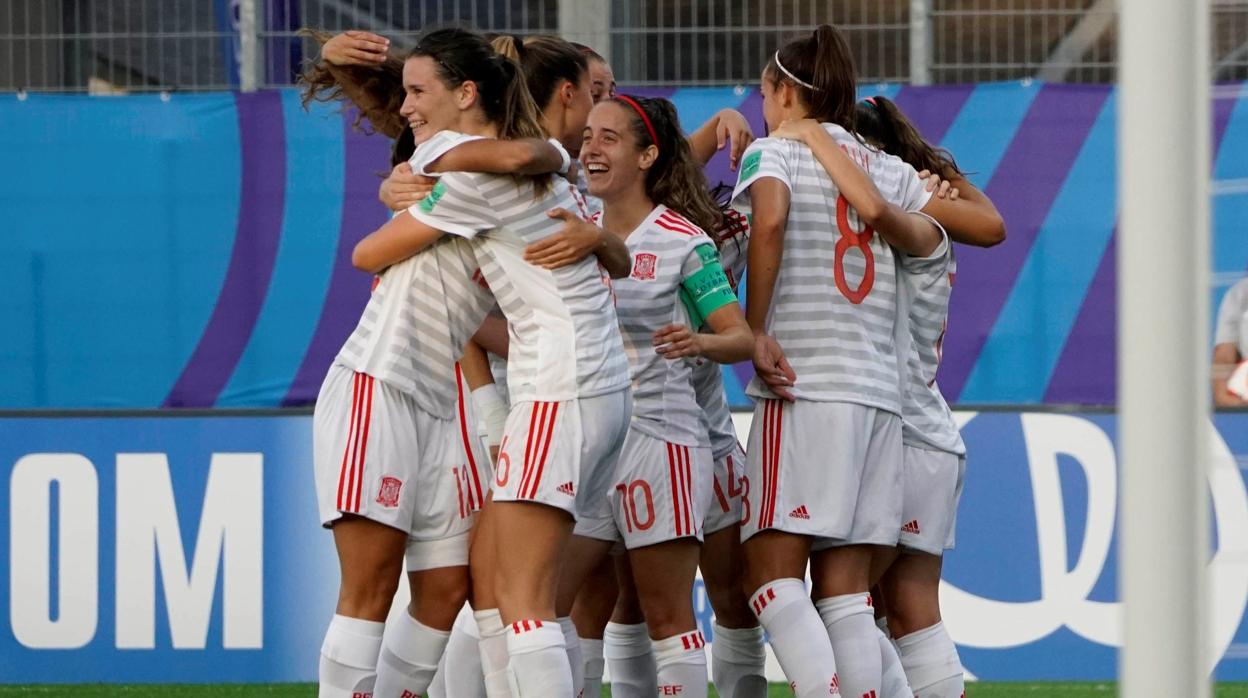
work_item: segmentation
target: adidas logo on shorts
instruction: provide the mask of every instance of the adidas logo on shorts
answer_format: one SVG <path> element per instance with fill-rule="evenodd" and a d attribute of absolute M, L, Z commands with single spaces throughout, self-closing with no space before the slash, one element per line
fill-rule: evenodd
<path fill-rule="evenodd" d="M 805 505 L 801 505 L 789 513 L 789 517 L 793 518 L 809 520 L 811 518 L 806 506 Z"/>
<path fill-rule="evenodd" d="M 574 488 L 573 483 L 570 481 L 558 486 L 557 489 L 559 492 L 569 496 L 574 496 Z"/>
<path fill-rule="evenodd" d="M 901 530 L 903 533 L 907 533 L 917 535 L 921 533 L 918 521 L 916 520 L 912 520 L 902 526 Z"/>

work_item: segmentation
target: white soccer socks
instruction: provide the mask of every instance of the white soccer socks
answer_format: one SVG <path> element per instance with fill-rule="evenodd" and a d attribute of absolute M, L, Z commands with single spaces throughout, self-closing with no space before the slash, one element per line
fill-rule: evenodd
<path fill-rule="evenodd" d="M 418 698 L 425 693 L 432 681 L 439 661 L 450 637 L 450 632 L 437 630 L 424 625 L 407 613 L 403 613 L 387 629 L 377 668 L 377 678 L 372 698 Z"/>
<path fill-rule="evenodd" d="M 651 641 L 657 669 L 658 696 L 689 696 L 693 698 L 705 698 L 708 694 L 708 682 L 705 643 L 702 633 L 696 629 L 668 638 Z"/>
<path fill-rule="evenodd" d="M 544 698 L 573 696 L 572 678 L 567 655 L 563 632 L 557 622 L 529 619 L 514 622 L 506 632 L 507 650 L 509 657 L 508 671 L 511 681 L 512 694 L 516 698 Z"/>
<path fill-rule="evenodd" d="M 584 688 L 581 694 L 586 698 L 600 698 L 605 666 L 604 653 L 604 643 L 602 639 L 578 638 L 581 649 L 583 660 Z"/>
<path fill-rule="evenodd" d="M 714 685 L 720 698 L 766 698 L 768 689 L 765 674 L 766 651 L 761 627 L 734 629 L 725 628 L 716 623 L 713 627 L 713 641 L 711 646 L 712 664 L 711 672 Z"/>
<path fill-rule="evenodd" d="M 815 603 L 839 664 L 841 692 L 847 698 L 869 698 L 881 695 L 882 670 L 881 651 L 878 639 L 879 631 L 875 623 L 869 594 L 864 592 L 821 599 Z"/>
<path fill-rule="evenodd" d="M 960 698 L 965 691 L 963 669 L 955 645 L 941 622 L 929 627 L 896 639 L 902 665 L 917 698 Z"/>
<path fill-rule="evenodd" d="M 752 594 L 750 600 L 751 607 L 770 637 L 770 642 L 797 698 L 824 698 L 835 694 L 839 684 L 832 647 L 818 613 L 810 601 L 803 581 L 795 578 L 785 578 L 766 583 Z"/>
<path fill-rule="evenodd" d="M 584 663 L 578 635 L 574 624 L 570 616 L 557 618 L 557 621 L 564 636 L 565 647 L 571 671 L 573 686 L 572 698 L 582 698 L 584 686 Z"/>
<path fill-rule="evenodd" d="M 606 626 L 603 639 L 605 659 L 612 675 L 611 690 L 612 698 L 652 698 L 657 694 L 658 672 L 646 624 L 620 624 L 611 622 Z"/>
<path fill-rule="evenodd" d="M 880 650 L 882 669 L 882 687 L 881 698 L 914 698 L 914 694 L 910 687 L 902 664 L 895 646 L 877 620 L 876 629 Z"/>
<path fill-rule="evenodd" d="M 507 672 L 508 662 L 507 639 L 499 610 L 495 608 L 475 611 L 473 615 L 477 623 L 480 636 L 479 651 L 487 698 L 511 698 L 511 689 Z"/>
<path fill-rule="evenodd" d="M 325 636 L 321 650 L 319 669 L 319 698 L 357 698 L 360 694 L 371 695 L 373 691 L 384 629 L 384 623 L 352 618 L 334 614 Z"/>
<path fill-rule="evenodd" d="M 428 689 L 426 698 L 487 698 L 479 648 L 480 636 L 471 606 L 465 604 L 455 622 L 444 654 L 432 683 Z"/>

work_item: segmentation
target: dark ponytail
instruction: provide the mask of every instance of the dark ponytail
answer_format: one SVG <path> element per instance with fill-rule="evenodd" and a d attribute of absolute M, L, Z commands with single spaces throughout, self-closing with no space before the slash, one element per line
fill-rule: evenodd
<path fill-rule="evenodd" d="M 821 25 L 808 37 L 791 41 L 778 50 L 769 61 L 764 70 L 764 77 L 774 85 L 787 81 L 794 86 L 809 109 L 809 117 L 822 122 L 834 123 L 852 132 L 854 128 L 856 93 L 856 73 L 850 49 L 843 35 L 833 25 Z"/>
<path fill-rule="evenodd" d="M 476 86 L 481 107 L 487 119 L 498 128 L 500 139 L 544 138 L 538 119 L 538 112 L 524 81 L 524 77 L 512 62 L 496 53 L 481 35 L 463 29 L 452 28 L 432 31 L 421 38 L 407 57 L 429 57 L 437 63 L 439 77 L 449 90 L 471 80 Z"/>
<path fill-rule="evenodd" d="M 721 222 L 721 212 L 708 192 L 707 183 L 702 168 L 696 161 L 680 126 L 677 111 L 668 99 L 618 96 L 612 99 L 623 108 L 630 117 L 632 132 L 639 148 L 644 149 L 653 143 L 658 149 L 657 159 L 646 175 L 645 190 L 651 201 L 662 204 L 681 214 L 708 234 L 719 229 Z M 640 108 L 649 122 L 648 126 L 638 108 Z"/>
<path fill-rule="evenodd" d="M 882 96 L 877 96 L 857 104 L 857 131 L 860 136 L 884 152 L 897 156 L 918 170 L 928 170 L 946 179 L 963 176 L 951 153 L 944 149 L 933 146 L 924 140 L 915 127 L 894 103 Z"/>

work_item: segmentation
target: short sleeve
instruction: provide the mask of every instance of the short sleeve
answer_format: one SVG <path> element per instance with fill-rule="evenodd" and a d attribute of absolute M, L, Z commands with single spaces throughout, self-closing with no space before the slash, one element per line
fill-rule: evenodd
<path fill-rule="evenodd" d="M 409 161 L 413 173 L 426 176 L 438 176 L 444 173 L 430 173 L 425 169 L 456 146 L 481 137 L 473 136 L 453 131 L 445 130 L 437 133 L 431 138 L 418 146 Z"/>
<path fill-rule="evenodd" d="M 499 223 L 495 212 L 482 197 L 475 179 L 483 175 L 457 172 L 442 175 L 428 196 L 408 209 L 409 213 L 418 220 L 443 232 L 471 239 L 481 233 L 498 227 Z"/>
<path fill-rule="evenodd" d="M 791 191 L 793 187 L 793 183 L 789 165 L 789 146 L 787 141 L 773 138 L 762 138 L 754 141 L 746 150 L 742 159 L 738 181 L 733 191 L 732 204 L 734 208 L 748 214 L 751 209 L 749 189 L 754 182 L 767 177 L 778 179 Z"/>
<path fill-rule="evenodd" d="M 925 206 L 932 196 L 932 192 L 927 191 L 924 181 L 920 179 L 914 167 L 899 158 L 883 152 L 881 155 L 893 171 L 893 175 L 896 179 L 896 187 L 892 201 L 906 212 L 917 212 Z"/>
<path fill-rule="evenodd" d="M 1240 281 L 1230 289 L 1224 297 L 1219 308 L 1215 332 L 1214 344 L 1239 344 L 1245 318 L 1248 313 L 1248 279 Z"/>
<path fill-rule="evenodd" d="M 924 213 L 915 211 L 911 214 L 920 216 L 926 219 L 936 227 L 940 234 L 941 240 L 937 247 L 930 255 L 923 257 L 914 256 L 903 253 L 899 253 L 900 264 L 905 271 L 912 273 L 921 273 L 936 269 L 942 270 L 947 266 L 951 251 L 951 243 L 946 231 L 940 223 L 930 216 Z"/>

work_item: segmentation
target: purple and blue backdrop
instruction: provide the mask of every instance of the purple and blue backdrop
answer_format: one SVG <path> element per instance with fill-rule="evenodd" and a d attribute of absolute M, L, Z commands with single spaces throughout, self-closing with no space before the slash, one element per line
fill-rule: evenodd
<path fill-rule="evenodd" d="M 349 266 L 352 244 L 386 219 L 375 193 L 389 156 L 387 139 L 352 130 L 350 118 L 323 104 L 304 111 L 294 90 L 258 93 L 122 97 L 0 96 L 0 148 L 10 166 L 0 169 L 0 206 L 5 234 L 0 236 L 0 408 L 278 406 L 313 401 L 325 369 L 358 318 L 370 280 Z M 956 402 L 1112 404 L 1115 398 L 1116 93 L 1112 87 L 1007 83 L 928 88 L 883 86 L 862 90 L 892 96 L 929 138 L 952 151 L 973 181 L 992 197 L 1007 220 L 1009 239 L 994 250 L 962 248 L 940 381 L 947 396 Z M 1228 84 L 1215 90 L 1213 138 L 1215 190 L 1212 301 L 1248 267 L 1248 188 L 1233 185 L 1248 179 L 1248 87 Z M 703 88 L 656 91 L 674 100 L 688 129 L 724 106 L 739 107 L 761 132 L 760 97 L 752 90 Z M 743 407 L 748 366 L 725 369 L 733 402 Z M 711 181 L 733 179 L 722 154 L 711 165 Z"/>

